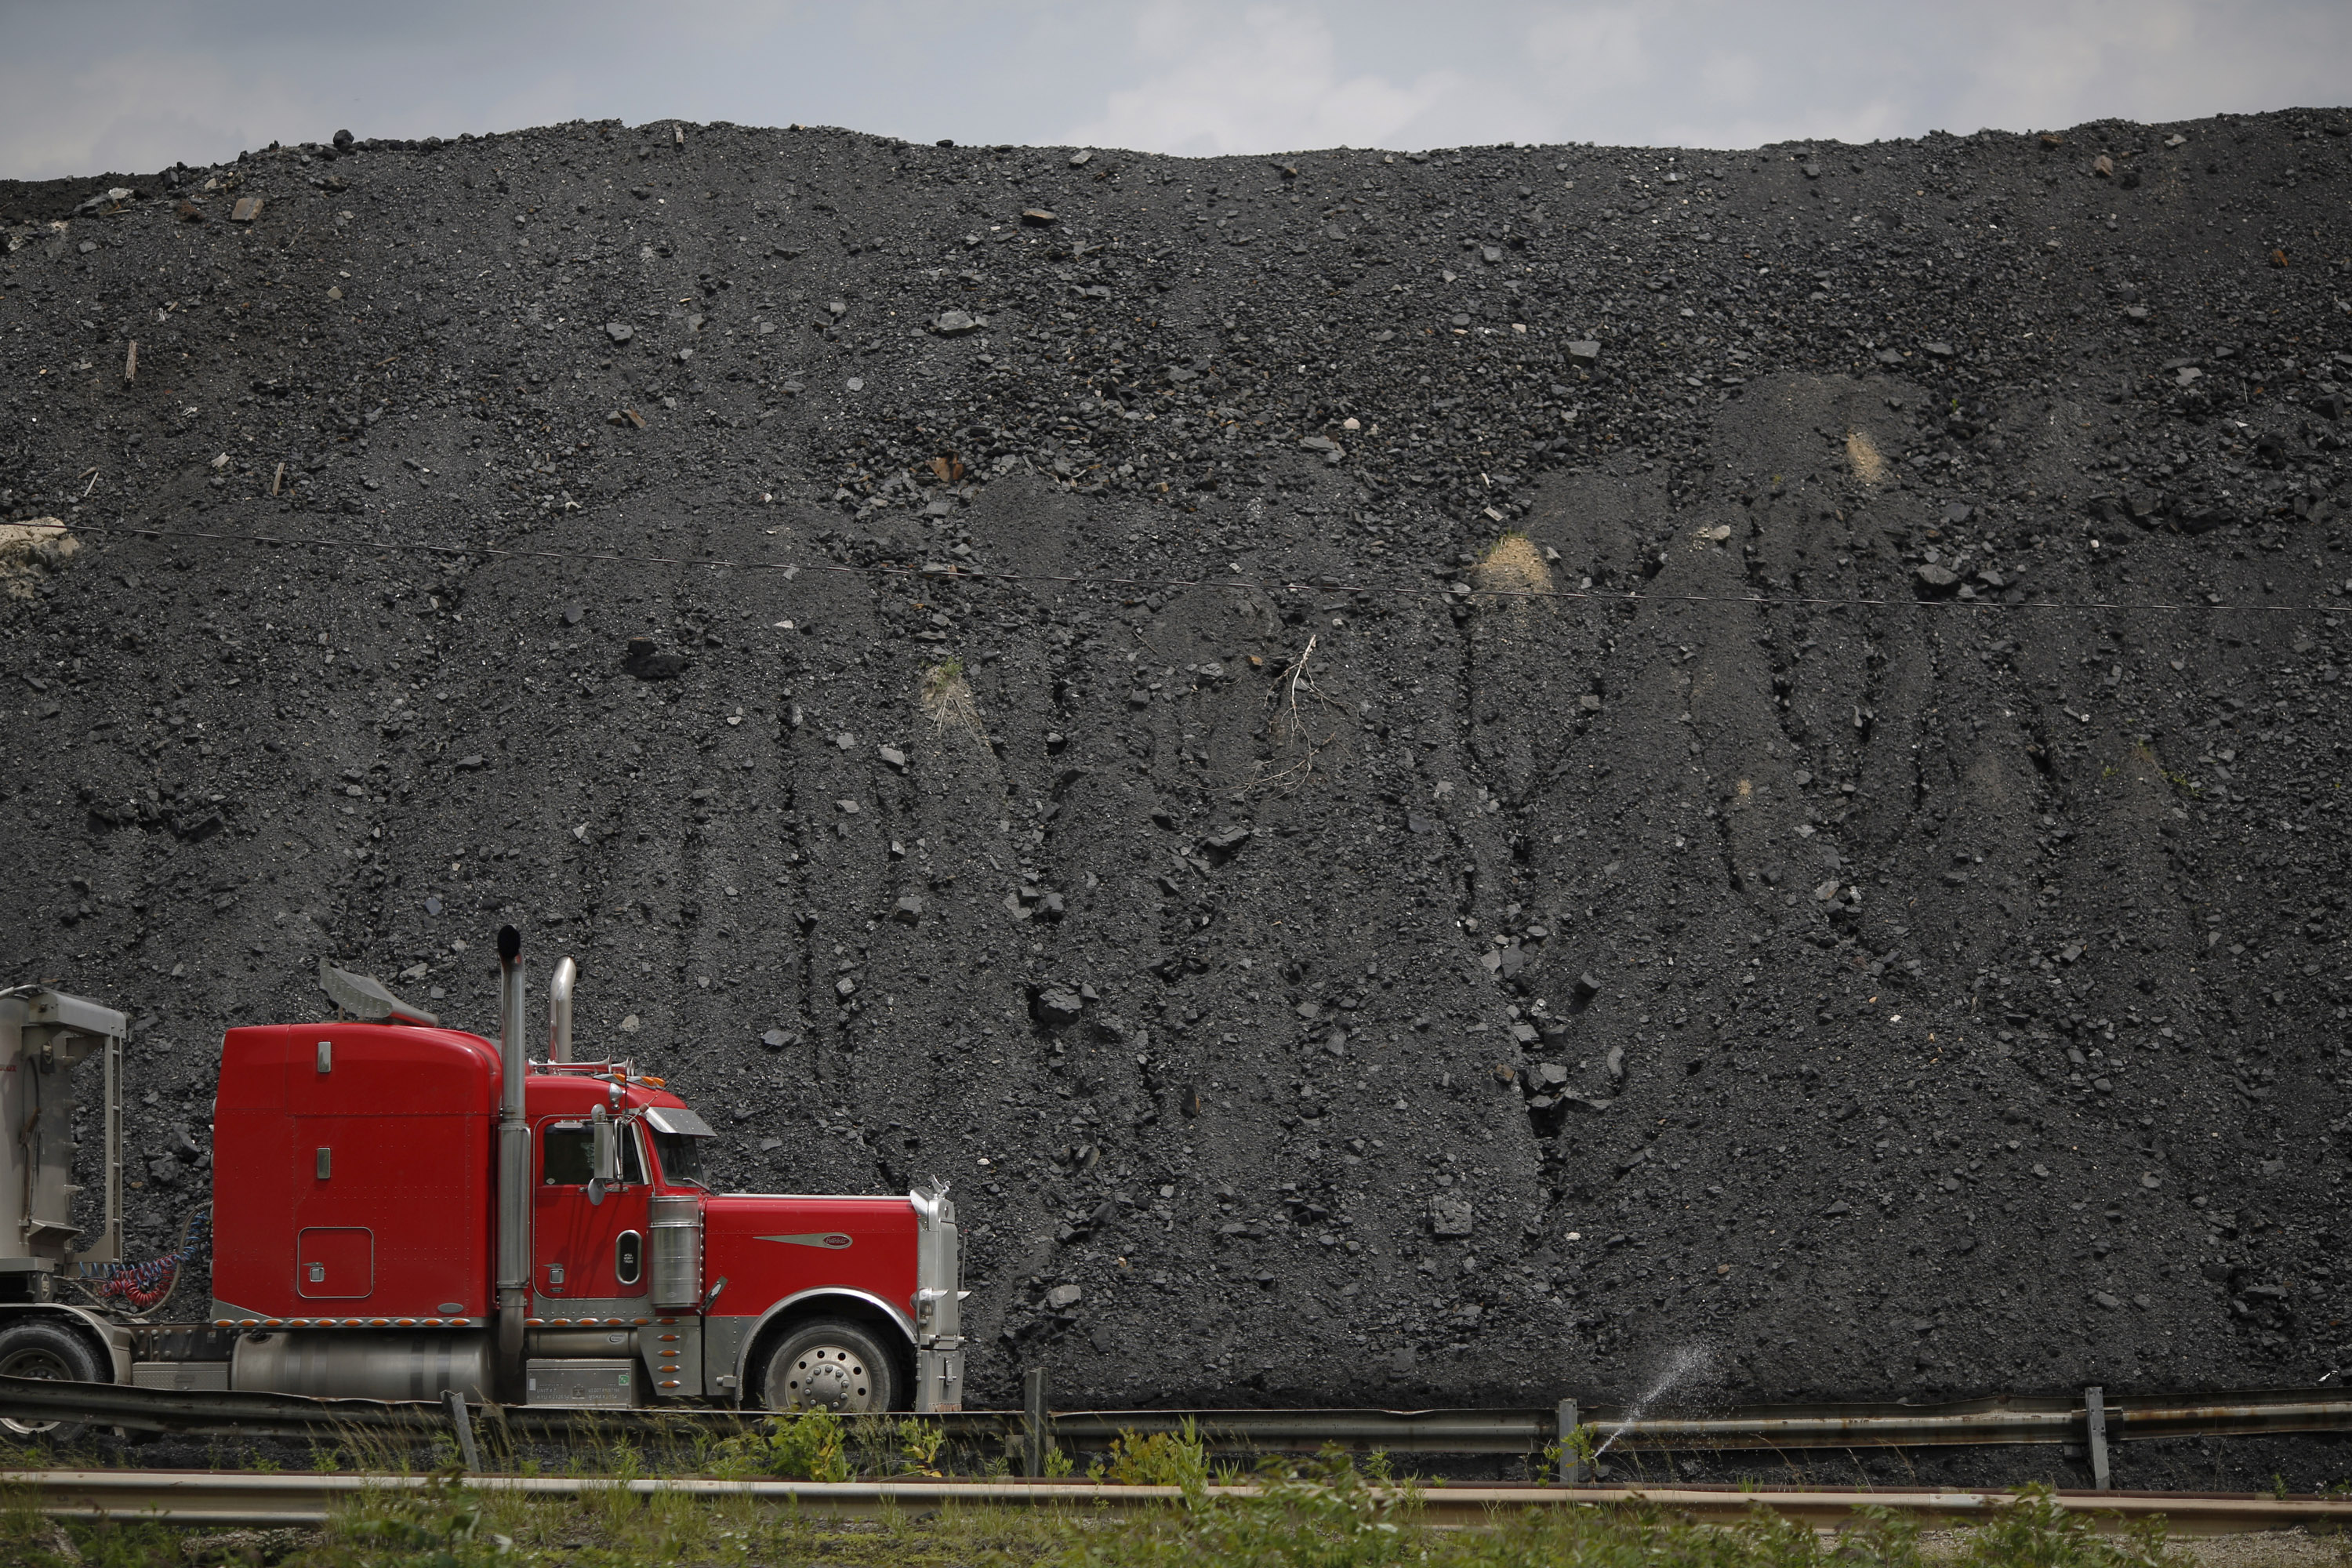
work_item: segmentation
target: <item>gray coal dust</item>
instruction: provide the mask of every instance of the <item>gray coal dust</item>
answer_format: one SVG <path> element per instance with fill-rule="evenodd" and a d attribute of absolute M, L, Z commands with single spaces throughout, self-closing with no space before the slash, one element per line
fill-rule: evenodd
<path fill-rule="evenodd" d="M 478 1031 L 495 1026 L 494 931 L 517 924 L 535 981 L 576 956 L 578 1046 L 662 1074 L 721 1131 L 719 1176 L 751 1191 L 888 1191 L 946 1176 L 967 1227 L 973 1404 L 1008 1405 L 1041 1363 L 1063 1405 L 1539 1405 L 1630 1401 L 1697 1342 L 1711 1399 L 1880 1399 L 2304 1384 L 2352 1360 L 2342 1321 L 2347 806 L 2346 113 L 2329 110 L 1738 152 L 1541 146 L 1184 160 L 1097 149 L 924 146 L 838 131 L 584 122 L 484 138 L 281 145 L 215 166 L 0 187 L 0 337 L 8 367 L 0 519 L 68 525 L 0 543 L 0 968 L 130 1010 L 132 1251 L 165 1251 L 209 1186 L 209 1093 L 224 1028 L 320 1016 L 322 956 Z"/>

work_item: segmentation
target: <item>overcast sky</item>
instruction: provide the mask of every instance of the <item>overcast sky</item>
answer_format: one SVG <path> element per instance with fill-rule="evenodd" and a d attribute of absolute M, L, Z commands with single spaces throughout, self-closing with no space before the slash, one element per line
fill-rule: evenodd
<path fill-rule="evenodd" d="M 2352 100 L 2352 0 L 1665 0 L 1612 5 L 1539 0 L 1096 0 L 1090 4 L 910 0 L 0 0 L 0 177 L 54 177 L 216 161 L 271 142 L 489 132 L 574 119 L 831 124 L 925 141 L 1089 145 L 1194 154 L 1353 145 L 1407 150 L 1504 141 L 1738 147 L 1799 138 L 1882 139 L 1937 130 L 2037 129 L 2113 116 L 2155 121 Z"/>

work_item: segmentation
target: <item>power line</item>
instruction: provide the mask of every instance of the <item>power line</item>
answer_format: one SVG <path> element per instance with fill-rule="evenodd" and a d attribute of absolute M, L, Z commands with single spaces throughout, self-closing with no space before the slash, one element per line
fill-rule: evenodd
<path fill-rule="evenodd" d="M 965 583 L 1039 583 L 1157 592 L 1207 587 L 1236 588 L 1284 594 L 1373 594 L 1454 602 L 1466 598 L 1548 599 L 1608 605 L 1650 603 L 1726 604 L 1764 607 L 1904 607 L 2003 611 L 2304 614 L 2326 612 L 2334 606 L 2305 604 L 2265 605 L 2116 600 L 1999 602 L 1984 599 L 1742 595 L 1489 587 L 1427 588 L 1391 584 L 1331 584 L 1251 581 L 1239 578 L 1148 578 L 991 571 L 957 563 L 914 565 L 887 563 L 866 566 L 845 563 L 674 557 L 621 552 L 172 530 L 146 525 L 55 524 L 62 531 L 235 543 L 640 565 L 659 565 L 749 572 L 782 572 L 788 579 L 803 572 Z"/>

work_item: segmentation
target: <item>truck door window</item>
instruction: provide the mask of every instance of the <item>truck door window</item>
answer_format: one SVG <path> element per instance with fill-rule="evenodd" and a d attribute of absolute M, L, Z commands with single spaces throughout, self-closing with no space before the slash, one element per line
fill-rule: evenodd
<path fill-rule="evenodd" d="M 708 1187 L 698 1137 L 656 1131 L 652 1132 L 656 1158 L 664 1178 L 671 1184 Z"/>
<path fill-rule="evenodd" d="M 549 1124 L 543 1132 L 542 1184 L 549 1186 L 586 1186 L 593 1176 L 593 1132 L 586 1122 L 562 1121 Z M 646 1177 L 635 1138 L 625 1124 L 619 1131 L 620 1185 L 644 1184 Z"/>

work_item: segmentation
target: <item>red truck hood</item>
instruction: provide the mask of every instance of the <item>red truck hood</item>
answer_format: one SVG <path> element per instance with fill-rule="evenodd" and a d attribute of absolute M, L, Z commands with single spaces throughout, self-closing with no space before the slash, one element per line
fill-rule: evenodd
<path fill-rule="evenodd" d="M 705 1289 L 728 1282 L 710 1310 L 714 1316 L 758 1316 L 799 1296 L 819 1290 L 847 1291 L 885 1309 L 912 1332 L 913 1299 L 918 1287 L 918 1215 L 907 1197 L 729 1194 L 704 1198 Z"/>

